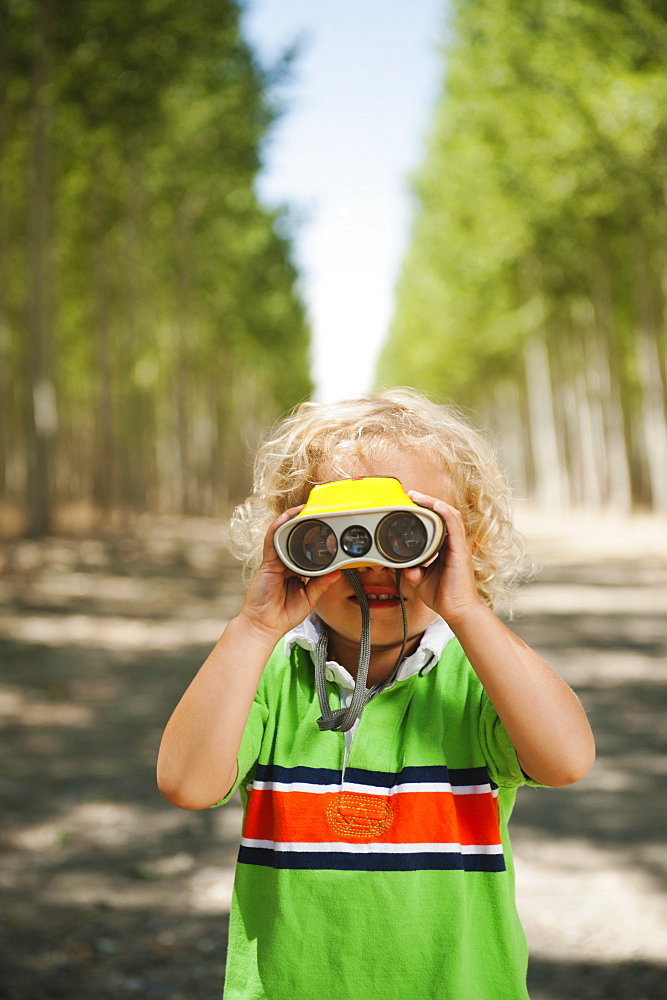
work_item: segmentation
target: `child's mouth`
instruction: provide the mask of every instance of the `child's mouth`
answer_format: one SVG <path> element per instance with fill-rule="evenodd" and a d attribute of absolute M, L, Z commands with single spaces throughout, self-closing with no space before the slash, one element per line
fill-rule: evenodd
<path fill-rule="evenodd" d="M 366 587 L 364 590 L 370 610 L 376 610 L 390 608 L 398 606 L 400 602 L 397 591 L 391 587 Z M 357 597 L 353 594 L 350 599 L 358 603 Z"/>

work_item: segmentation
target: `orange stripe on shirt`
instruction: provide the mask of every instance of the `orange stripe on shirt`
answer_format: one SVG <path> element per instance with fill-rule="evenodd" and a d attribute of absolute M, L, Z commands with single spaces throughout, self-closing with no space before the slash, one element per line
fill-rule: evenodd
<path fill-rule="evenodd" d="M 249 796 L 243 832 L 244 838 L 287 843 L 326 843 L 338 840 L 355 842 L 366 841 L 385 843 L 459 843 L 463 845 L 500 845 L 497 800 L 491 793 L 453 796 L 451 792 L 405 792 L 392 796 L 380 796 L 341 791 L 335 793 L 315 794 L 297 791 L 286 792 L 269 789 L 253 789 Z"/>

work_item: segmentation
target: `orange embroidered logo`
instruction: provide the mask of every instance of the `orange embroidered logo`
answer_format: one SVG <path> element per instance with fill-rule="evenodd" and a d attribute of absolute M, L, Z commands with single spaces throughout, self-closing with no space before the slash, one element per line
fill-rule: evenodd
<path fill-rule="evenodd" d="M 390 826 L 393 820 L 393 815 L 388 797 L 362 794 L 342 791 L 334 795 L 326 811 L 328 823 L 337 834 L 349 837 L 368 839 L 382 835 Z"/>

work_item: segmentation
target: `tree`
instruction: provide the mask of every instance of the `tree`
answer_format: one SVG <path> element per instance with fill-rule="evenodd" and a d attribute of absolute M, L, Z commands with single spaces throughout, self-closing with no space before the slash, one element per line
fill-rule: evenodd
<path fill-rule="evenodd" d="M 447 71 L 424 162 L 415 184 L 419 210 L 399 284 L 395 319 L 377 374 L 382 383 L 405 379 L 477 409 L 510 436 L 507 453 L 517 485 L 548 503 L 611 504 L 626 510 L 632 503 L 667 508 L 667 422 L 665 418 L 665 298 L 659 275 L 664 274 L 665 222 L 664 174 L 667 127 L 667 5 L 636 0 L 550 3 L 462 0 L 453 5 L 452 42 L 445 56 Z"/>
<path fill-rule="evenodd" d="M 298 292 L 284 213 L 261 206 L 254 191 L 266 135 L 278 112 L 270 90 L 282 67 L 262 69 L 242 37 L 236 0 L 206 0 L 187 10 L 175 0 L 143 0 L 131 5 L 89 0 L 57 5 L 51 0 L 3 0 L 0 14 L 12 38 L 0 71 L 6 81 L 5 132 L 0 135 L 0 175 L 6 195 L 0 202 L 1 321 L 7 332 L 0 346 L 13 389 L 2 398 L 5 431 L 0 433 L 1 472 L 9 499 L 35 501 L 29 530 L 47 531 L 53 503 L 83 500 L 102 510 L 151 507 L 195 513 L 216 511 L 248 485 L 247 453 L 261 426 L 309 394 L 308 329 Z M 33 415 L 24 430 L 18 417 L 21 406 Z"/>

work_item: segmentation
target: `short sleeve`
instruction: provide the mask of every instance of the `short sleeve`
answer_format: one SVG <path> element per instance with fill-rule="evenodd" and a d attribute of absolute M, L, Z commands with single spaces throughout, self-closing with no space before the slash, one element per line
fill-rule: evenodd
<path fill-rule="evenodd" d="M 488 696 L 484 692 L 480 715 L 480 741 L 485 757 L 490 778 L 496 784 L 501 787 L 516 788 L 522 785 L 543 787 L 524 773 L 521 767 L 516 750 Z"/>

